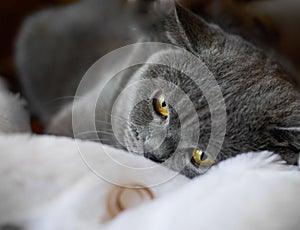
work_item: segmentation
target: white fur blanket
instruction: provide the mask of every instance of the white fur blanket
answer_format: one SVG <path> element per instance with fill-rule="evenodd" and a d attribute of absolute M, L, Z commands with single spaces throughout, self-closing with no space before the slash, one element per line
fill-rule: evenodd
<path fill-rule="evenodd" d="M 124 211 L 114 218 L 108 221 L 107 201 L 112 185 L 94 175 L 83 162 L 79 154 L 78 146 L 73 139 L 47 136 L 13 135 L 2 135 L 0 139 L 1 152 L 0 171 L 0 226 L 17 226 L 23 229 L 42 230 L 58 229 L 69 230 L 90 229 L 229 229 L 272 229 L 299 229 L 300 223 L 300 173 L 296 167 L 284 165 L 277 156 L 267 152 L 243 154 L 235 158 L 227 160 L 212 168 L 208 173 L 193 180 L 188 179 L 180 175 L 167 182 L 151 188 L 156 198 L 152 201 Z M 151 178 L 144 178 L 137 173 L 133 175 L 124 171 L 114 168 L 113 161 L 108 160 L 104 151 L 110 153 L 112 157 L 121 161 L 136 166 L 147 167 L 156 165 L 142 157 L 133 155 L 105 146 L 99 151 L 101 144 L 79 141 L 80 149 L 85 152 L 96 162 L 101 162 L 103 169 L 113 175 L 121 183 L 141 183 L 146 185 L 152 182 Z M 161 178 L 170 171 L 163 167 L 155 169 L 152 178 Z"/>

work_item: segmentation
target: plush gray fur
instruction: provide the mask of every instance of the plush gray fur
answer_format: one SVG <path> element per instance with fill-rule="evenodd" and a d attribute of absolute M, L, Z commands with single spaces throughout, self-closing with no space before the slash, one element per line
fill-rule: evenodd
<path fill-rule="evenodd" d="M 211 131 L 211 110 L 203 93 L 195 84 L 204 84 L 208 77 L 205 73 L 209 70 L 216 80 L 222 92 L 226 108 L 226 135 L 216 162 L 243 152 L 263 150 L 269 150 L 279 153 L 288 163 L 297 164 L 300 148 L 300 94 L 291 77 L 284 67 L 262 51 L 238 36 L 227 34 L 217 26 L 206 22 L 177 4 L 174 10 L 166 10 L 166 14 L 149 24 L 135 26 L 145 28 L 143 36 L 154 41 L 160 41 L 183 47 L 201 60 L 203 67 L 194 68 L 188 57 L 177 59 L 174 50 L 162 50 L 148 59 L 168 63 L 179 69 L 188 68 L 192 72 L 197 70 L 196 79 L 191 79 L 180 71 L 160 65 L 146 65 L 123 72 L 124 80 L 118 82 L 105 91 L 107 95 L 102 104 L 96 108 L 96 123 L 100 138 L 105 143 L 120 147 L 120 143 L 112 135 L 112 120 L 120 120 L 116 123 L 115 136 L 122 137 L 121 145 L 130 151 L 144 154 L 145 156 L 158 162 L 164 162 L 168 159 L 166 166 L 178 170 L 185 166 L 181 172 L 190 177 L 200 174 L 203 170 L 190 163 L 191 150 L 194 146 L 203 149 L 207 147 Z M 105 1 L 84 1 L 69 7 L 45 11 L 28 19 L 20 34 L 17 47 L 17 64 L 25 92 L 35 113 L 38 114 L 50 132 L 61 135 L 73 136 L 72 123 L 72 105 L 60 97 L 74 96 L 77 85 L 87 68 L 102 55 L 119 46 L 132 42 L 141 37 L 141 33 L 127 35 L 124 31 L 129 33 L 130 23 L 126 19 L 122 25 L 125 29 L 116 29 L 116 25 L 120 25 L 121 16 L 113 17 L 108 13 L 108 8 L 112 9 L 117 0 L 109 4 Z M 201 132 L 197 145 L 189 147 L 189 139 L 185 140 L 185 148 L 176 151 L 177 156 L 173 155 L 180 139 L 180 132 L 186 132 L 182 128 L 192 130 L 195 126 L 189 106 L 185 110 L 184 119 L 179 121 L 179 114 L 169 106 L 170 116 L 166 120 L 155 113 L 151 96 L 146 100 L 138 100 L 159 91 L 160 86 L 155 82 L 158 78 L 175 84 L 184 91 L 193 103 Z M 82 119 L 77 121 L 82 130 L 87 132 L 91 129 L 89 99 L 97 95 L 97 87 L 86 92 L 85 98 L 76 100 L 78 110 L 81 114 Z M 148 80 L 152 83 L 146 88 L 136 88 L 125 98 L 120 98 L 115 110 L 112 106 L 122 90 L 134 82 L 143 79 Z M 171 87 L 168 92 L 163 92 L 167 96 L 176 98 L 176 89 Z M 178 100 L 178 107 L 186 106 L 182 100 Z M 101 79 L 92 86 L 101 85 Z M 86 135 L 81 137 L 92 139 L 92 136 Z M 161 143 L 161 137 L 166 138 Z"/>

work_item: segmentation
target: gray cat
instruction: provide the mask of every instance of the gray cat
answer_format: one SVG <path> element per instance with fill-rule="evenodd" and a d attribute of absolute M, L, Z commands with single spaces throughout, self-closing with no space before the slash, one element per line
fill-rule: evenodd
<path fill-rule="evenodd" d="M 120 14 L 112 19 L 109 14 L 121 1 L 82 1 L 67 8 L 46 11 L 30 17 L 23 27 L 17 44 L 16 61 L 24 91 L 33 110 L 45 124 L 49 133 L 89 139 L 99 138 L 102 142 L 134 152 L 179 171 L 190 178 L 200 174 L 213 164 L 243 152 L 265 150 L 269 150 L 280 154 L 289 164 L 297 164 L 300 149 L 300 93 L 291 75 L 282 65 L 259 49 L 238 36 L 227 33 L 214 24 L 210 24 L 176 3 L 173 10 L 172 5 L 166 4 L 163 12 L 156 17 L 147 17 L 146 23 L 134 23 L 135 30 L 130 30 L 135 20 L 126 14 Z M 129 68 L 119 73 L 120 77 L 103 87 L 104 76 L 109 74 L 100 70 L 101 78 L 92 80 L 76 100 L 67 101 L 62 99 L 68 96 L 74 96 L 79 83 L 84 73 L 93 62 L 109 51 L 135 41 L 157 41 L 172 44 L 185 49 L 199 59 L 199 63 L 194 62 L 187 54 L 180 52 L 175 48 L 162 50 L 148 57 L 150 63 L 168 63 L 169 67 L 158 64 L 146 64 Z M 212 107 L 207 96 L 213 90 L 208 87 L 207 82 L 213 75 L 223 96 L 225 105 L 226 131 L 219 120 L 215 123 L 217 134 L 225 132 L 224 141 L 212 140 L 212 148 L 207 151 L 212 131 L 212 112 L 219 109 Z M 95 108 L 89 102 L 97 97 L 100 88 L 105 96 L 96 106 L 95 118 L 91 115 Z M 177 87 L 184 93 L 192 104 L 190 106 L 178 94 Z M 120 91 L 135 84 L 128 94 L 122 97 Z M 128 58 L 125 54 L 120 60 L 134 59 L 137 54 L 133 52 Z M 152 10 L 159 1 L 146 1 Z M 113 69 L 115 64 L 112 59 L 105 69 Z M 200 132 L 195 145 L 193 133 Z M 141 79 L 149 83 L 146 87 L 140 84 Z M 205 94 L 199 85 L 207 88 L 208 94 Z M 75 133 L 72 121 L 72 111 L 76 127 Z M 122 30 L 114 25 L 119 25 L 122 20 Z M 97 132 L 92 132 L 94 122 Z M 187 73 L 192 73 L 196 78 L 190 77 Z M 75 115 L 74 114 L 73 101 L 75 105 Z M 182 139 L 182 133 L 187 134 Z"/>

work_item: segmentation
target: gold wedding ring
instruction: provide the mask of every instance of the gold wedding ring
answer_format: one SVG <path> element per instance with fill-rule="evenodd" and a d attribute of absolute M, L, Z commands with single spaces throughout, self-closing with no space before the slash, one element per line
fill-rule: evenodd
<path fill-rule="evenodd" d="M 116 216 L 121 212 L 125 210 L 136 206 L 147 201 L 152 200 L 154 199 L 154 195 L 152 191 L 148 188 L 142 185 L 136 184 L 126 184 L 128 185 L 118 186 L 114 186 L 111 190 L 108 195 L 107 202 L 107 208 L 109 213 L 112 218 Z"/>

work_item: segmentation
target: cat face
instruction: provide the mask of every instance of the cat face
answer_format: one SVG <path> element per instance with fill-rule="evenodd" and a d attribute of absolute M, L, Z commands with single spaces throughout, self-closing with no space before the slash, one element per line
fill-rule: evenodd
<path fill-rule="evenodd" d="M 194 55 L 198 61 L 175 49 L 161 51 L 150 57 L 149 62 L 162 64 L 146 64 L 137 70 L 127 88 L 127 92 L 119 97 L 112 115 L 112 122 L 115 127 L 115 132 L 124 147 L 130 151 L 141 154 L 148 158 L 165 165 L 190 177 L 203 173 L 210 166 L 219 161 L 243 152 L 263 150 L 269 150 L 279 153 L 284 159 L 293 164 L 297 162 L 300 145 L 299 127 L 300 93 L 289 80 L 289 76 L 279 64 L 259 50 L 239 37 L 227 34 L 215 25 L 211 25 L 176 4 L 175 13 L 165 18 L 158 26 L 158 39 L 184 48 Z M 223 97 L 219 98 L 213 93 L 216 87 L 210 87 L 207 83 L 212 75 L 215 79 Z M 212 119 L 212 115 L 216 110 L 220 113 L 218 119 Z M 212 137 L 213 127 L 217 127 L 217 136 Z M 211 104 L 209 96 L 215 99 L 216 103 Z M 223 102 L 225 106 L 224 112 L 220 109 Z M 224 140 L 221 134 L 224 130 Z M 212 147 L 207 150 L 209 143 Z M 192 76 L 185 73 L 193 73 Z"/>
<path fill-rule="evenodd" d="M 208 82 L 209 72 L 204 63 L 179 50 L 174 50 L 170 49 L 156 53 L 147 61 L 150 63 L 161 63 L 159 64 L 146 64 L 137 71 L 132 80 L 127 86 L 119 97 L 112 112 L 112 123 L 119 140 L 129 151 L 144 155 L 144 156 L 175 170 L 183 172 L 189 176 L 203 173 L 213 162 L 215 158 L 214 154 L 220 150 L 223 139 L 222 133 L 225 134 L 226 118 L 226 114 L 225 105 L 221 93 L 217 94 L 214 89 L 206 90 L 214 85 Z M 215 107 L 221 107 L 214 110 L 214 114 L 218 113 L 218 119 L 214 118 L 214 138 L 211 138 L 212 131 L 211 116 L 211 111 L 209 107 L 209 102 Z M 188 71 L 191 69 L 197 69 L 197 73 L 201 73 L 202 79 Z M 205 99 L 210 94 L 218 100 L 208 101 Z M 209 149 L 208 146 L 208 142 L 212 142 Z M 211 154 L 207 153 L 207 148 Z"/>

